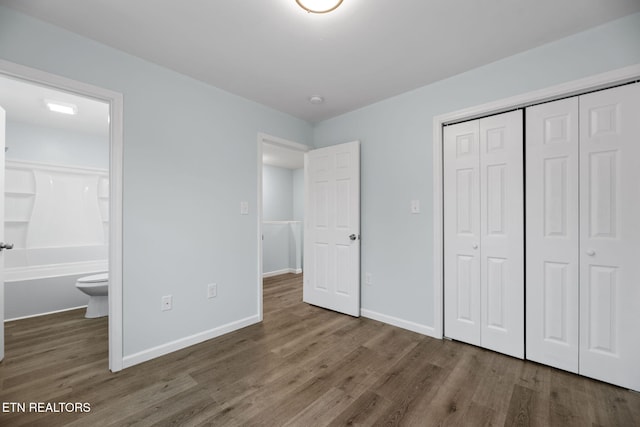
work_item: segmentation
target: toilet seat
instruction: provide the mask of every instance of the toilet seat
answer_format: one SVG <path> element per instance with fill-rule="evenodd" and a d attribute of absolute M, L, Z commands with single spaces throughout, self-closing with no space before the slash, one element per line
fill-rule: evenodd
<path fill-rule="evenodd" d="M 76 288 L 89 296 L 85 317 L 90 318 L 94 318 L 108 316 L 109 312 L 108 289 L 109 286 L 108 273 L 102 273 L 78 278 L 76 282 Z"/>

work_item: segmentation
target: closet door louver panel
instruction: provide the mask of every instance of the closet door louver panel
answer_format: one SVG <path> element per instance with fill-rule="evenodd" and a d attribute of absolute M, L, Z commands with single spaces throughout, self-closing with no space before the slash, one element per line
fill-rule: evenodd
<path fill-rule="evenodd" d="M 578 188 L 579 137 L 578 114 L 578 97 L 533 106 L 526 110 L 526 134 L 525 143 L 526 173 L 526 252 L 527 256 L 526 277 L 526 343 L 527 359 L 577 373 L 578 369 L 578 283 L 579 278 L 578 249 L 579 239 Z"/>

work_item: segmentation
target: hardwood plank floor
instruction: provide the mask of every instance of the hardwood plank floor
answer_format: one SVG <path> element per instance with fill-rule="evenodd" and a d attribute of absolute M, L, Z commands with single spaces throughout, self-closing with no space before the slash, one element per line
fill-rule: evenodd
<path fill-rule="evenodd" d="M 87 413 L 36 413 L 0 412 L 0 426 L 103 426 L 200 425 L 223 426 L 342 426 L 346 425 L 469 426 L 640 426 L 640 394 L 534 363 L 523 361 L 461 343 L 434 339 L 364 318 L 356 319 L 301 303 L 302 276 L 290 274 L 264 280 L 264 322 L 116 373 L 108 373 L 107 319 L 85 319 L 81 310 L 6 323 L 6 357 L 0 365 L 0 401 L 6 411 L 10 402 L 89 402 L 92 410 Z"/>

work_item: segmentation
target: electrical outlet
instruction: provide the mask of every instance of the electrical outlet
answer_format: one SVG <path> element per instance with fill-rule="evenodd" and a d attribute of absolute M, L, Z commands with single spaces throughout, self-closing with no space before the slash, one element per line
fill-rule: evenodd
<path fill-rule="evenodd" d="M 368 285 L 372 285 L 372 274 L 367 272 L 366 274 L 365 272 L 365 284 Z"/>
<path fill-rule="evenodd" d="M 165 311 L 173 309 L 172 308 L 172 296 L 170 295 L 166 295 L 168 296 L 163 296 L 161 300 L 161 311 Z"/>
<path fill-rule="evenodd" d="M 216 283 L 212 283 L 207 285 L 207 298 L 209 298 L 209 299 L 217 297 L 217 285 Z"/>

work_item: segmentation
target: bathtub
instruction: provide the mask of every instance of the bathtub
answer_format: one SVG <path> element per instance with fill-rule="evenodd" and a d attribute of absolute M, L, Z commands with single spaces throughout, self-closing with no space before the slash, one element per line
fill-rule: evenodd
<path fill-rule="evenodd" d="M 14 320 L 78 308 L 86 306 L 88 301 L 88 296 L 76 289 L 75 283 L 78 278 L 89 275 L 108 271 L 108 263 L 106 255 L 106 246 L 88 246 L 90 247 L 60 248 L 50 248 L 34 250 L 16 249 L 5 252 L 8 267 L 4 268 L 5 286 L 5 320 Z M 14 267 L 10 266 L 17 259 L 28 259 L 39 264 Z M 71 262 L 64 262 L 65 259 L 82 260 Z"/>
<path fill-rule="evenodd" d="M 5 308 L 5 321 L 87 306 L 88 296 L 76 289 L 75 282 L 80 277 L 108 271 L 109 182 L 107 170 L 63 165 L 56 165 L 33 162 L 7 160 L 5 164 L 5 241 L 14 244 L 14 248 L 4 252 Z"/>

